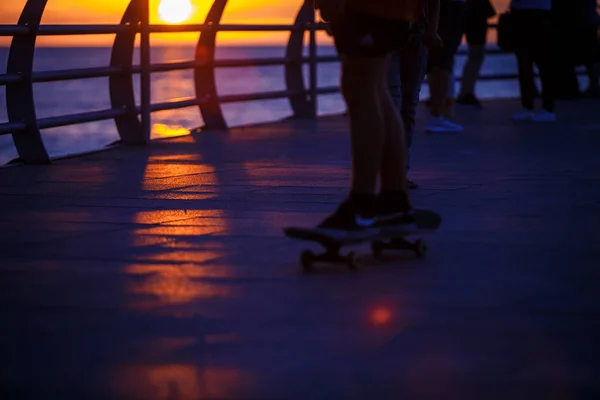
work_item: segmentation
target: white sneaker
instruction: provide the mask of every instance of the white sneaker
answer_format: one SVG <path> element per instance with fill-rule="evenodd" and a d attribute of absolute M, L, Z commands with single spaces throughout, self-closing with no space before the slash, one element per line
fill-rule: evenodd
<path fill-rule="evenodd" d="M 516 121 L 529 121 L 533 120 L 534 116 L 534 112 L 530 110 L 524 109 L 513 115 L 513 120 Z"/>
<path fill-rule="evenodd" d="M 442 116 L 438 117 L 430 117 L 427 122 L 426 129 L 425 127 L 426 132 L 454 132 L 452 133 L 459 132 L 463 132 L 463 127 L 448 120 Z"/>
<path fill-rule="evenodd" d="M 556 114 L 554 113 L 549 112 L 545 110 L 541 110 L 541 111 L 534 113 L 533 118 L 534 121 L 543 122 L 552 122 L 556 121 Z"/>

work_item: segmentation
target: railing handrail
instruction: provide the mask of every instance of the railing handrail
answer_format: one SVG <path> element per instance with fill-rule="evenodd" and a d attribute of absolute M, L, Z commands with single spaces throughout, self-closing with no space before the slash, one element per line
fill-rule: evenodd
<path fill-rule="evenodd" d="M 21 159 L 27 163 L 46 163 L 50 161 L 39 133 L 41 129 L 45 129 L 111 119 L 115 120 L 122 143 L 145 143 L 149 138 L 151 112 L 198 106 L 204 118 L 206 130 L 228 128 L 219 106 L 224 103 L 286 98 L 290 101 L 294 116 L 300 118 L 316 118 L 318 95 L 340 92 L 337 86 L 319 87 L 317 80 L 317 64 L 340 61 L 337 55 L 317 55 L 316 32 L 326 30 L 327 24 L 315 21 L 312 0 L 304 0 L 294 24 L 221 24 L 220 22 L 227 0 L 215 0 L 204 23 L 173 25 L 149 24 L 148 0 L 131 0 L 120 24 L 97 24 L 85 25 L 40 23 L 47 0 L 27 0 L 18 25 L 0 24 L 0 36 L 12 37 L 7 73 L 0 75 L 0 86 L 7 86 L 7 106 L 9 121 L 0 124 L 0 134 L 12 134 Z M 99 34 L 115 34 L 110 66 L 46 71 L 33 71 L 33 54 L 36 36 L 94 35 Z M 96 78 L 109 77 L 111 104 L 109 109 L 42 118 L 35 117 L 32 86 L 36 83 Z M 216 32 L 290 32 L 286 56 L 254 59 L 215 59 Z M 218 96 L 214 73 L 216 68 L 271 66 L 280 65 L 285 67 L 286 90 Z M 178 33 L 183 32 L 200 32 L 195 59 L 155 63 L 151 63 L 149 38 L 152 33 Z M 150 102 L 151 73 L 191 69 L 195 71 L 196 97 L 173 99 L 154 104 Z M 140 75 L 142 92 L 140 105 L 134 103 L 133 77 Z M 137 33 L 141 35 L 141 62 L 133 65 L 133 49 Z M 516 79 L 516 74 L 481 75 L 480 80 Z M 308 56 L 303 55 L 305 31 L 309 31 Z M 309 65 L 308 88 L 304 83 L 303 67 Z M 487 49 L 486 54 L 503 54 L 499 49 Z M 489 24 L 490 29 L 496 29 L 496 24 Z"/>
<path fill-rule="evenodd" d="M 151 33 L 170 33 L 199 32 L 215 30 L 222 32 L 271 32 L 282 31 L 286 32 L 305 29 L 305 25 L 273 24 L 182 24 L 178 25 L 158 24 L 150 24 L 149 29 Z M 134 31 L 139 32 L 139 26 L 135 25 L 119 24 L 89 24 L 85 25 L 67 24 L 46 24 L 40 26 L 36 34 L 40 36 L 94 35 L 115 34 L 122 32 L 129 31 Z M 9 36 L 26 35 L 32 32 L 30 28 L 18 25 L 14 25 L 0 24 L 0 36 Z M 325 30 L 324 24 L 319 24 L 317 30 Z"/>

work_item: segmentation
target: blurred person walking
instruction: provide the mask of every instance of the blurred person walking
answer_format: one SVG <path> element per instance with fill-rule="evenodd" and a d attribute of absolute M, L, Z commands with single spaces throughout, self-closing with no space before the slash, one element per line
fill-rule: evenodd
<path fill-rule="evenodd" d="M 515 37 L 518 39 L 515 44 L 515 50 L 518 66 L 518 74 L 521 102 L 523 109 L 512 117 L 517 121 L 539 121 L 550 122 L 556 120 L 555 108 L 556 98 L 556 72 L 555 68 L 557 56 L 555 45 L 555 33 L 552 10 L 552 0 L 512 0 L 510 9 Z M 535 85 L 534 64 L 538 68 L 541 80 L 542 109 L 535 112 Z"/>
<path fill-rule="evenodd" d="M 443 44 L 441 48 L 433 48 L 429 50 L 427 73 L 430 93 L 429 106 L 430 115 L 425 130 L 429 132 L 462 132 L 463 127 L 449 120 L 449 117 L 452 113 L 452 98 L 448 95 L 454 82 L 452 78 L 456 53 L 460 45 L 464 31 L 464 24 L 466 12 L 466 0 L 440 0 L 440 15 L 438 32 Z"/>
<path fill-rule="evenodd" d="M 456 103 L 466 105 L 473 105 L 481 108 L 481 102 L 476 95 L 475 88 L 484 61 L 485 53 L 485 46 L 487 42 L 488 20 L 496 15 L 496 11 L 489 0 L 466 0 L 465 32 L 466 40 L 468 47 L 468 55 L 462 73 L 462 77 L 461 88 Z"/>

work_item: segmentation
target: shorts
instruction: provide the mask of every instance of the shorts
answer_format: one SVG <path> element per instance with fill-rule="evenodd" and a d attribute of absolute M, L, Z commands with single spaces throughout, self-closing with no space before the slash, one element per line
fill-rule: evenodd
<path fill-rule="evenodd" d="M 378 57 L 385 56 L 395 50 L 404 48 L 407 44 L 411 36 L 411 31 L 414 24 L 408 21 L 391 20 L 371 15 L 347 8 L 344 17 L 341 21 L 331 22 L 331 29 L 338 54 L 347 56 Z"/>
<path fill-rule="evenodd" d="M 442 1 L 440 7 L 440 19 L 438 29 L 438 33 L 444 45 L 440 48 L 429 49 L 428 72 L 437 67 L 450 71 L 454 69 L 454 57 L 461 43 L 464 32 L 465 26 L 466 7 L 464 2 L 456 1 Z"/>
<path fill-rule="evenodd" d="M 464 32 L 466 37 L 466 40 L 469 45 L 485 45 L 487 41 L 487 37 L 488 25 L 487 19 L 482 18 L 477 16 L 467 16 L 465 20 Z"/>

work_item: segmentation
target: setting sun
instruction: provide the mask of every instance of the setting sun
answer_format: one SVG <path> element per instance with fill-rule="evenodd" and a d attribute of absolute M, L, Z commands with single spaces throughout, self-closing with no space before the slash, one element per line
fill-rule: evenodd
<path fill-rule="evenodd" d="M 187 20 L 191 17 L 192 13 L 192 6 L 190 0 L 161 0 L 161 1 L 158 7 L 158 12 L 160 17 L 164 22 L 171 23 L 181 23 Z"/>

